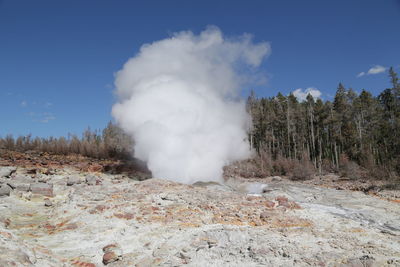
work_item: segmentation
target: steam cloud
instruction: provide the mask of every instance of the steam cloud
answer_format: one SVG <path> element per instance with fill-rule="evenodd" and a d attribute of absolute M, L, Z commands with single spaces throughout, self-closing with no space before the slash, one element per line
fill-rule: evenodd
<path fill-rule="evenodd" d="M 217 27 L 209 27 L 198 35 L 187 31 L 173 34 L 170 38 L 143 45 L 137 55 L 127 61 L 122 69 L 116 75 L 115 85 L 119 101 L 113 107 L 112 114 L 121 127 L 135 139 L 134 156 L 146 162 L 154 177 L 164 178 L 183 183 L 192 183 L 198 181 L 220 181 L 225 164 L 248 157 L 250 153 L 249 146 L 246 140 L 246 130 L 249 125 L 249 116 L 245 109 L 245 103 L 239 99 L 240 87 L 251 79 L 252 73 L 270 51 L 268 43 L 254 44 L 249 34 L 232 39 L 223 38 L 222 32 Z"/>

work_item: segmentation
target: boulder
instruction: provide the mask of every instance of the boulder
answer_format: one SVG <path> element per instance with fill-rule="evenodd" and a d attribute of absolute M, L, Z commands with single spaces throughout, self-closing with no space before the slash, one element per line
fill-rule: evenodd
<path fill-rule="evenodd" d="M 30 187 L 31 191 L 33 194 L 37 194 L 50 197 L 53 197 L 53 186 L 52 184 L 40 183 L 34 183 L 36 184 L 31 184 Z"/>
<path fill-rule="evenodd" d="M 17 185 L 16 183 L 15 190 L 18 191 L 26 192 L 30 191 L 30 184 L 24 183 L 18 183 Z"/>
<path fill-rule="evenodd" d="M 12 189 L 9 185 L 5 184 L 3 184 L 2 186 L 1 184 L 0 191 L 0 197 L 5 196 L 9 196 L 12 190 Z"/>
<path fill-rule="evenodd" d="M 29 191 L 30 189 L 30 184 L 33 181 L 31 177 L 29 176 L 17 174 L 10 179 L 7 179 L 6 183 L 12 188 L 18 191 Z"/>
<path fill-rule="evenodd" d="M 69 176 L 67 179 L 67 186 L 71 186 L 75 184 L 80 184 L 81 182 L 81 181 L 80 177 L 76 176 Z"/>
<path fill-rule="evenodd" d="M 16 173 L 17 168 L 15 167 L 10 166 L 8 167 L 0 167 L 0 178 L 9 178 L 15 171 Z"/>

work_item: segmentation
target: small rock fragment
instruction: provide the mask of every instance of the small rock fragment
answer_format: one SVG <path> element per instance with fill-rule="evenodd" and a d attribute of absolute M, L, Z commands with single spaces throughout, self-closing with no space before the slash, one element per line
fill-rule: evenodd
<path fill-rule="evenodd" d="M 107 265 L 108 264 L 119 260 L 118 256 L 112 251 L 108 251 L 110 252 L 106 252 L 103 256 L 103 264 Z"/>
<path fill-rule="evenodd" d="M 272 213 L 268 212 L 265 211 L 260 214 L 260 219 L 264 220 L 269 218 L 270 216 L 271 218 L 271 214 Z"/>
<path fill-rule="evenodd" d="M 54 170 L 51 168 L 42 168 L 38 171 L 40 171 L 40 173 L 47 175 L 51 175 L 55 174 L 55 170 Z"/>
<path fill-rule="evenodd" d="M 113 251 L 111 250 L 118 248 L 118 245 L 116 244 L 110 244 L 102 248 L 103 252 Z"/>
<path fill-rule="evenodd" d="M 25 200 L 30 201 L 32 197 L 32 192 L 28 191 L 29 192 L 18 191 L 17 194 L 18 197 Z"/>
<path fill-rule="evenodd" d="M 288 198 L 284 196 L 278 196 L 276 199 L 277 202 L 278 200 L 279 205 L 282 206 L 286 205 L 288 202 Z"/>
<path fill-rule="evenodd" d="M 37 168 L 28 168 L 27 170 L 26 168 L 26 173 L 29 174 L 35 174 L 39 172 Z"/>
<path fill-rule="evenodd" d="M 88 169 L 89 172 L 101 172 L 103 169 L 102 165 L 98 164 L 93 164 L 89 166 Z"/>
<path fill-rule="evenodd" d="M 111 244 L 104 247 L 103 248 L 104 255 L 103 256 L 103 264 L 107 265 L 108 264 L 122 259 L 122 251 L 118 245 L 116 244 Z"/>
<path fill-rule="evenodd" d="M 46 182 L 50 181 L 51 177 L 47 175 L 43 174 L 39 174 L 41 175 L 37 175 L 38 182 L 43 183 L 48 183 Z"/>
<path fill-rule="evenodd" d="M 279 176 L 273 176 L 271 179 L 272 182 L 281 182 L 283 179 Z"/>
<path fill-rule="evenodd" d="M 209 248 L 211 248 L 217 246 L 218 242 L 219 241 L 208 239 L 207 242 Z"/>
<path fill-rule="evenodd" d="M 177 256 L 183 260 L 185 264 L 189 263 L 189 262 L 191 258 L 188 254 L 183 252 L 179 252 Z"/>
<path fill-rule="evenodd" d="M 263 202 L 265 203 L 264 204 L 267 208 L 271 209 L 275 207 L 275 203 L 272 201 L 267 200 Z"/>
<path fill-rule="evenodd" d="M 44 201 L 44 205 L 47 207 L 49 207 L 53 205 L 54 204 L 50 201 L 51 200 L 46 198 Z"/>

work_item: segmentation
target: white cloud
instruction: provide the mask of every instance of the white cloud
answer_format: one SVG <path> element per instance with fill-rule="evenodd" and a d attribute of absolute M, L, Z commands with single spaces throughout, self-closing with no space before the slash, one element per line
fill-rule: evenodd
<path fill-rule="evenodd" d="M 367 75 L 373 75 L 385 72 L 387 69 L 386 67 L 379 65 L 375 65 L 366 72 L 362 72 L 357 75 L 357 78 Z"/>
<path fill-rule="evenodd" d="M 322 94 L 319 90 L 313 87 L 310 87 L 304 90 L 301 88 L 299 88 L 292 92 L 295 97 L 301 102 L 305 101 L 309 93 L 314 99 L 316 98 L 320 98 Z"/>
<path fill-rule="evenodd" d="M 25 100 L 21 102 L 20 105 L 20 106 L 25 107 L 27 106 L 27 100 L 26 102 Z"/>
<path fill-rule="evenodd" d="M 374 74 L 378 74 L 386 71 L 386 67 L 384 67 L 380 65 L 375 65 L 375 66 L 369 69 L 367 74 L 369 75 Z"/>
<path fill-rule="evenodd" d="M 358 74 L 357 77 L 357 78 L 361 77 L 365 75 L 365 72 L 362 72 Z"/>

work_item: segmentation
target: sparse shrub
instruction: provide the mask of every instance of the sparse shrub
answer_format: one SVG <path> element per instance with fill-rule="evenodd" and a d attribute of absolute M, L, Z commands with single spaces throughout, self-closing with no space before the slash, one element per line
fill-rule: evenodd
<path fill-rule="evenodd" d="M 271 171 L 273 162 L 272 158 L 270 154 L 265 151 L 267 150 L 261 150 L 258 157 L 256 157 L 256 162 L 257 162 L 259 167 L 259 171 L 260 177 L 263 177 L 271 175 Z"/>
<path fill-rule="evenodd" d="M 31 150 L 36 151 L 47 152 L 61 155 L 74 154 L 79 154 L 85 156 L 96 158 L 111 158 L 128 159 L 132 153 L 133 142 L 131 138 L 123 132 L 121 128 L 110 122 L 101 134 L 97 131 L 91 131 L 90 128 L 84 131 L 82 138 L 69 134 L 67 138 L 63 137 L 55 138 L 54 137 L 42 138 L 37 137 L 32 140 L 31 135 L 24 136 L 20 136 L 15 140 L 12 135 L 8 135 L 4 138 L 0 138 L 0 148 L 23 152 Z"/>
<path fill-rule="evenodd" d="M 356 163 L 350 160 L 349 159 L 346 155 L 342 154 L 340 157 L 339 172 L 340 176 L 345 177 L 352 179 L 360 179 L 362 176 L 362 172 L 360 166 Z"/>
<path fill-rule="evenodd" d="M 272 174 L 275 175 L 286 175 L 290 174 L 294 167 L 296 160 L 287 158 L 285 158 L 279 155 L 276 160 L 273 161 L 272 166 Z"/>
<path fill-rule="evenodd" d="M 294 164 L 293 168 L 289 177 L 292 180 L 297 180 L 295 181 L 311 179 L 314 174 L 315 174 L 315 170 L 313 166 L 309 160 L 307 159 L 303 159 L 300 161 L 296 161 Z"/>
<path fill-rule="evenodd" d="M 8 135 L 3 139 L 2 140 L 2 147 L 6 149 L 13 150 L 15 147 L 15 143 L 14 139 L 12 135 Z"/>
<path fill-rule="evenodd" d="M 224 167 L 224 177 L 233 177 L 254 178 L 260 178 L 269 176 L 270 174 L 266 168 L 262 169 L 260 166 L 260 160 L 257 156 L 257 158 L 249 159 L 245 160 L 237 161 L 229 165 Z"/>
<path fill-rule="evenodd" d="M 333 173 L 337 172 L 337 169 L 331 159 L 327 159 L 327 158 L 322 160 L 322 171 L 326 173 Z"/>

